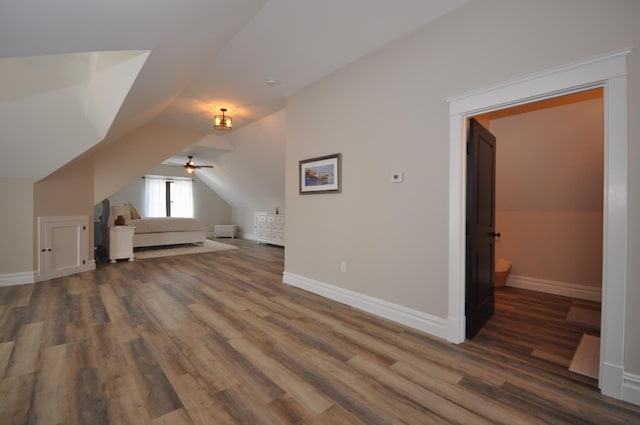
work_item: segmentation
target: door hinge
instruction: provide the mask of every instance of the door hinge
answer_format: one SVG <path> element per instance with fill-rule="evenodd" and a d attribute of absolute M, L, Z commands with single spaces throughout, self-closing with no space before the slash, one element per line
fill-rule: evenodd
<path fill-rule="evenodd" d="M 86 230 L 86 226 L 83 225 L 83 230 Z"/>
<path fill-rule="evenodd" d="M 86 264 L 86 260 L 83 260 L 83 264 Z"/>

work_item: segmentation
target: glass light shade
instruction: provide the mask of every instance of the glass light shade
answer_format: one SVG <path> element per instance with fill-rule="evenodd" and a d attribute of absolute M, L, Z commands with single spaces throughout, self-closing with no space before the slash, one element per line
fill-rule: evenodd
<path fill-rule="evenodd" d="M 229 116 L 225 116 L 223 112 L 223 115 L 215 115 L 214 120 L 214 125 L 215 129 L 223 131 L 228 131 L 232 130 L 232 118 Z"/>

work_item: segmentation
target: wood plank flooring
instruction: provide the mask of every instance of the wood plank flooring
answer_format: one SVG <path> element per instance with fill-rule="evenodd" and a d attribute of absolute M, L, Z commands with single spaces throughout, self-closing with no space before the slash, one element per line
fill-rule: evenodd
<path fill-rule="evenodd" d="M 599 395 L 595 380 L 571 373 L 554 360 L 564 358 L 573 342 L 564 341 L 566 329 L 547 328 L 541 342 L 534 342 L 537 329 L 525 320 L 518 336 L 505 325 L 517 308 L 534 317 L 544 314 L 541 307 L 521 301 L 525 294 L 504 292 L 496 318 L 473 340 L 458 346 L 282 284 L 283 249 L 235 239 L 238 250 L 161 258 L 105 265 L 98 270 L 30 285 L 0 288 L 0 423 L 5 424 L 209 424 L 489 424 L 620 424 L 640 423 L 640 408 Z"/>
<path fill-rule="evenodd" d="M 600 337 L 599 329 L 591 325 L 572 322 L 569 313 L 576 309 L 595 312 L 599 316 L 601 303 L 576 299 L 514 288 L 505 287 L 496 289 L 496 311 L 493 317 L 474 339 L 464 345 L 479 345 L 485 350 L 489 350 L 515 361 L 519 361 L 546 372 L 597 387 L 597 381 L 569 372 L 569 367 L 583 334 Z"/>

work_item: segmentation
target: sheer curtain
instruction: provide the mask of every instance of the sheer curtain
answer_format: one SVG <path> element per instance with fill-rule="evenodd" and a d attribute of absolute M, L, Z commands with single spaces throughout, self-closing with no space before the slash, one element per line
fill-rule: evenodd
<path fill-rule="evenodd" d="M 171 185 L 171 216 L 178 217 L 193 217 L 193 192 L 192 187 L 193 183 L 191 179 L 186 180 L 180 179 L 181 180 L 175 179 Z"/>
<path fill-rule="evenodd" d="M 149 176 L 145 176 L 145 217 L 166 217 L 166 182 L 165 178 L 160 178 Z"/>

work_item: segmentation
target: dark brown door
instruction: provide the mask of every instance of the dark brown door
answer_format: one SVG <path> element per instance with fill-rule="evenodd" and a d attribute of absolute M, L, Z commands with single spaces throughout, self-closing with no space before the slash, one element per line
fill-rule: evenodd
<path fill-rule="evenodd" d="M 466 262 L 466 301 L 465 305 L 466 323 L 466 338 L 472 338 L 490 318 L 494 311 L 494 286 L 495 252 L 494 238 L 499 236 L 495 231 L 495 178 L 496 138 L 475 120 L 471 118 L 467 148 L 467 197 Z"/>

